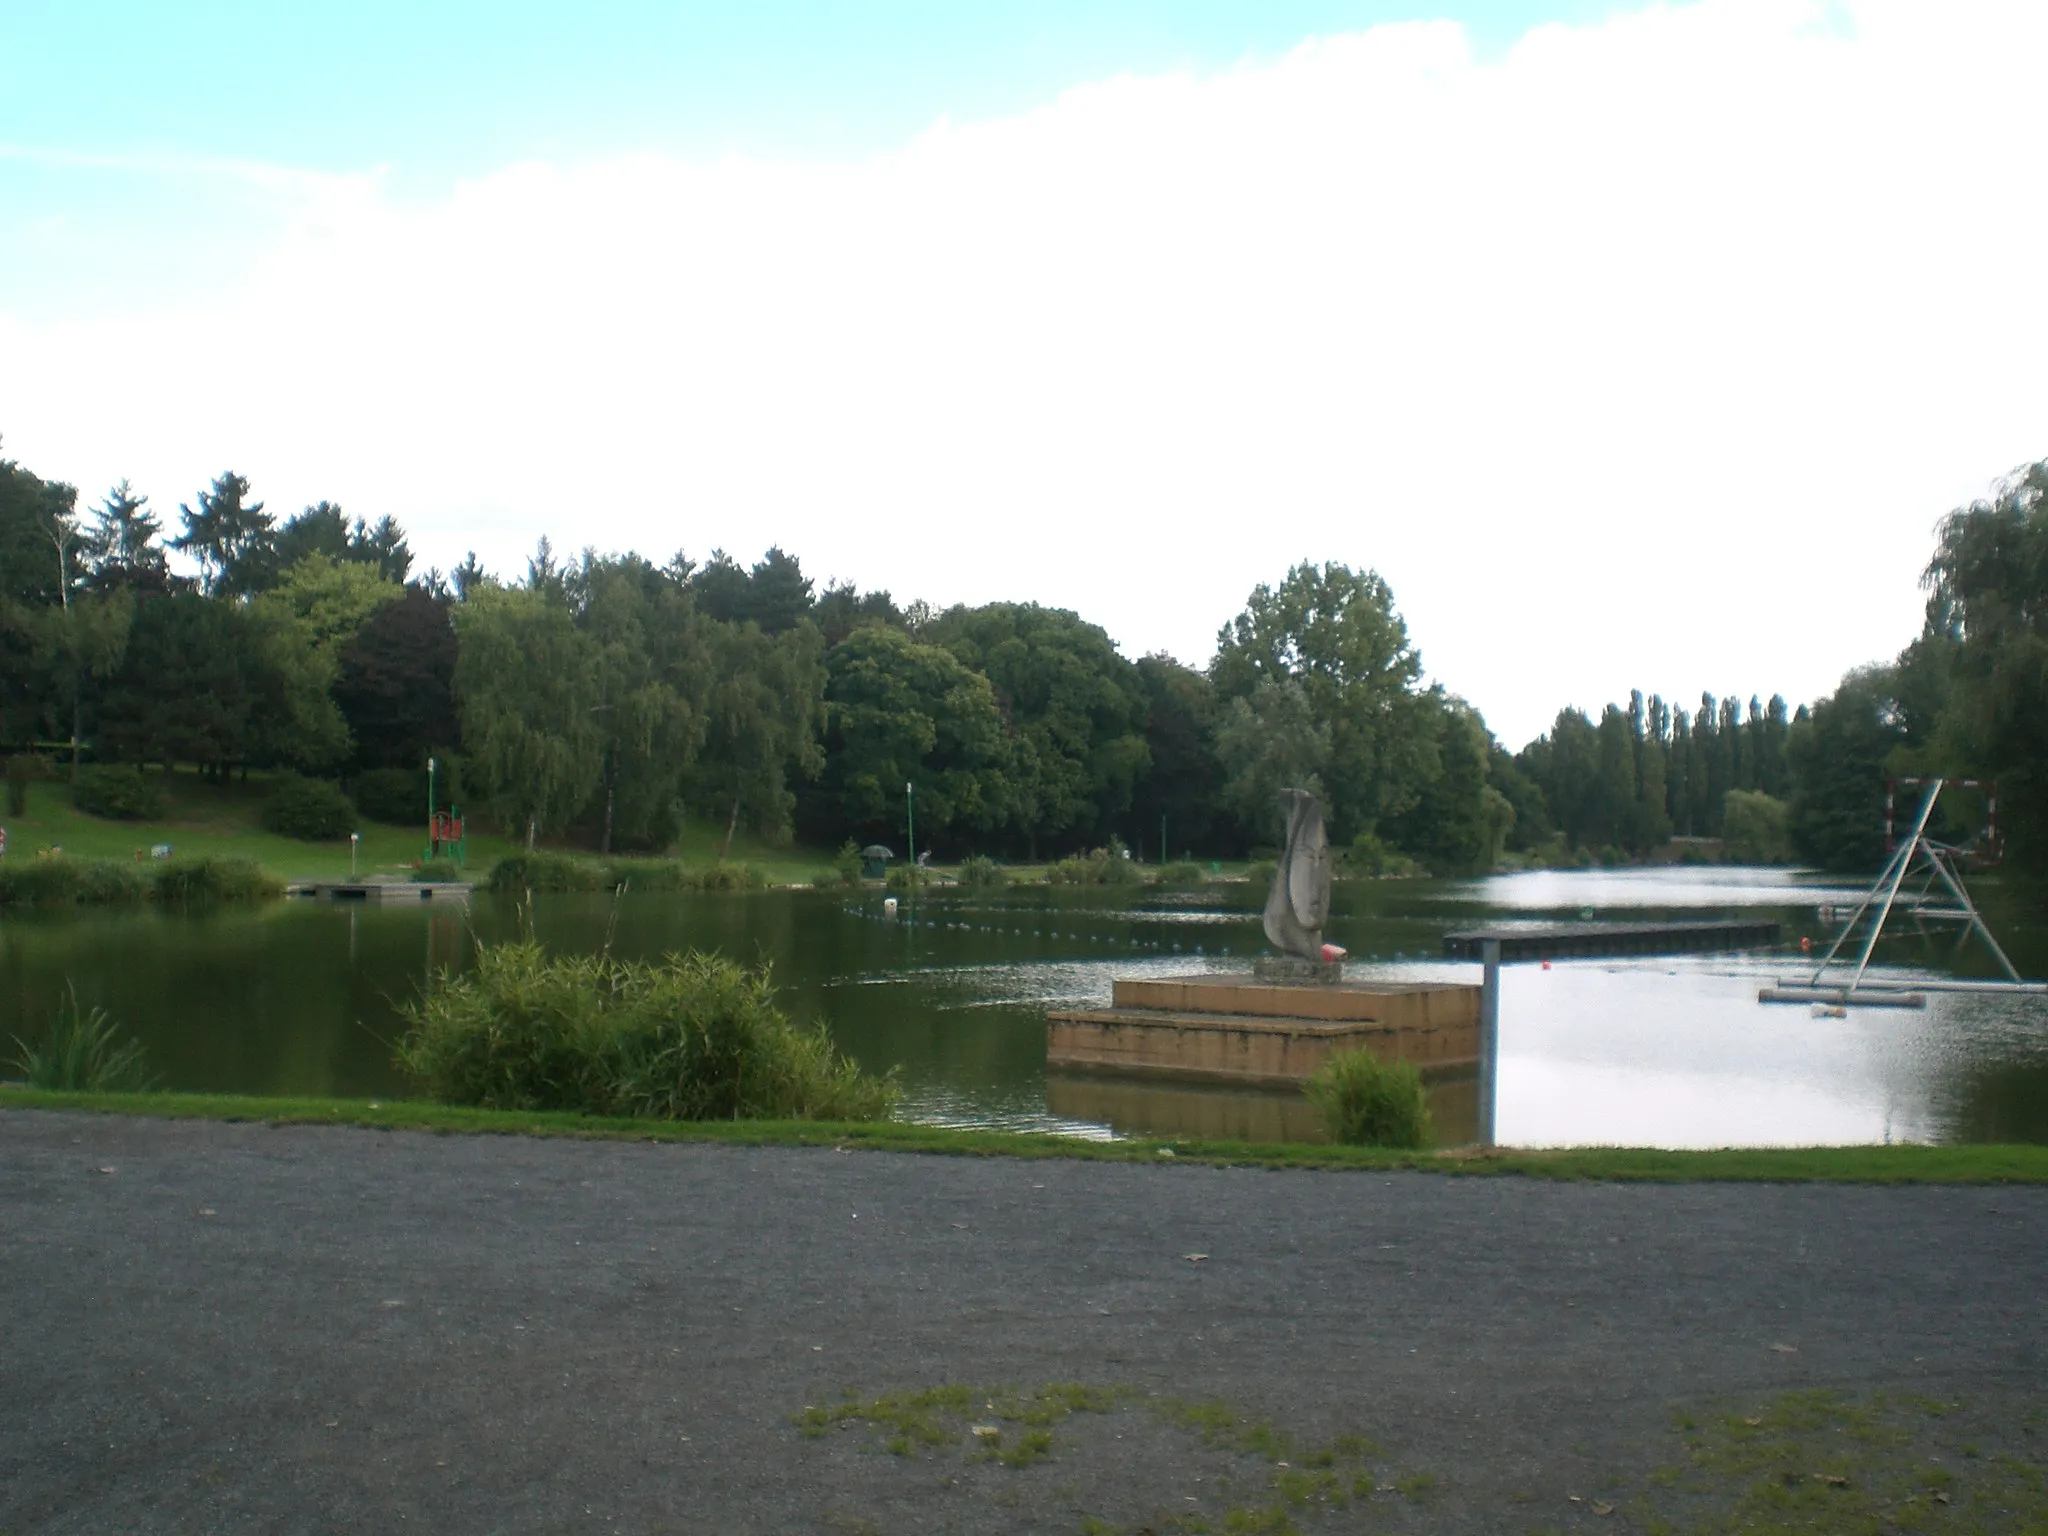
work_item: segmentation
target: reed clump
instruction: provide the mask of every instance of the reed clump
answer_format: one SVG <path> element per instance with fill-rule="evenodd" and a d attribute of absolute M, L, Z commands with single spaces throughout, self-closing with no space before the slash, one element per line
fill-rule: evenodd
<path fill-rule="evenodd" d="M 92 1092 L 142 1092 L 153 1086 L 141 1043 L 123 1038 L 118 1027 L 101 1007 L 81 1009 L 75 990 L 69 983 L 41 1043 L 33 1045 L 18 1036 L 13 1037 L 19 1053 L 14 1062 L 29 1087 L 53 1091 Z"/>
<path fill-rule="evenodd" d="M 1321 1114 L 1330 1140 L 1347 1145 L 1413 1149 L 1429 1146 L 1433 1132 L 1425 1089 L 1418 1068 L 1411 1062 L 1383 1063 L 1365 1050 L 1334 1053 L 1308 1080 L 1304 1092 Z"/>
<path fill-rule="evenodd" d="M 889 1115 L 898 1094 L 892 1078 L 868 1075 L 836 1049 L 823 1027 L 800 1029 L 778 1008 L 769 968 L 749 968 L 716 955 L 681 953 L 653 963 L 619 960 L 607 954 L 549 957 L 533 939 L 481 947 L 472 973 L 442 975 L 408 1012 L 409 1026 L 398 1047 L 398 1064 L 434 1098 L 452 1104 L 678 1120 L 751 1119 L 876 1120 Z"/>
<path fill-rule="evenodd" d="M 177 902 L 257 900 L 282 895 L 283 884 L 253 860 L 237 856 L 210 856 L 138 863 L 48 855 L 0 864 L 0 907 L 46 907 L 131 904 L 146 901 Z"/>
<path fill-rule="evenodd" d="M 1209 881 L 1209 873 L 1202 864 L 1189 860 L 1171 862 L 1161 865 L 1154 874 L 1154 883 L 1162 887 L 1175 888 L 1189 888 L 1202 886 Z"/>

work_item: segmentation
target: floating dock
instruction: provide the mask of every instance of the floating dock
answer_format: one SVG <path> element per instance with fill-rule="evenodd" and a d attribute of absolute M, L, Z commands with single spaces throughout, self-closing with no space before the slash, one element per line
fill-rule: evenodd
<path fill-rule="evenodd" d="M 466 901 L 473 887 L 464 882 L 397 882 L 368 881 L 358 882 L 293 884 L 287 887 L 286 895 L 327 901 L 393 903 L 438 901 L 443 903 Z"/>
<path fill-rule="evenodd" d="M 1210 974 L 1183 978 L 1115 980 L 1110 1008 L 1047 1013 L 1047 1066 L 1056 1070 L 1133 1074 L 1186 1081 L 1298 1087 L 1337 1051 L 1365 1049 L 1384 1062 L 1408 1061 L 1425 1070 L 1471 1068 L 1479 1058 L 1480 987 L 1456 984 L 1392 984 L 1382 981 L 1291 984 L 1262 980 L 1247 974 Z"/>
<path fill-rule="evenodd" d="M 1446 959 L 1483 962 L 1487 943 L 1498 942 L 1501 964 L 1546 960 L 1728 952 L 1772 947 L 1780 941 L 1780 924 L 1749 919 L 1675 922 L 1508 925 L 1446 934 L 1443 942 Z"/>

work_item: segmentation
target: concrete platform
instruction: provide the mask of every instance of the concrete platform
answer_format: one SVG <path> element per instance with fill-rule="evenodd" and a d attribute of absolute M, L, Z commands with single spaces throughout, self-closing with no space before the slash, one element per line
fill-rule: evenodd
<path fill-rule="evenodd" d="M 1192 1081 L 1280 1086 L 1298 1086 L 1338 1051 L 1366 1049 L 1385 1062 L 1406 1061 L 1430 1071 L 1474 1067 L 1479 1055 L 1480 987 L 1454 984 L 1407 985 L 1367 982 L 1293 985 L 1263 981 L 1249 975 L 1211 974 L 1158 980 L 1116 980 L 1109 1009 L 1053 1012 L 1047 1015 L 1047 1066 L 1053 1070 L 1131 1074 Z"/>

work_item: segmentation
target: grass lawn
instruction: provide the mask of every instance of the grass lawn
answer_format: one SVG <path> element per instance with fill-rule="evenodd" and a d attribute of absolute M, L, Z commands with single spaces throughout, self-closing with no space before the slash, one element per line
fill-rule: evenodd
<path fill-rule="evenodd" d="M 696 1122 L 613 1119 L 552 1112 L 474 1109 L 408 1099 L 359 1100 L 164 1093 L 63 1093 L 0 1084 L 0 1109 L 45 1109 L 279 1124 L 357 1125 L 387 1130 L 553 1136 L 654 1141 L 709 1141 L 741 1145 L 820 1145 L 918 1153 L 1137 1162 L 1338 1170 L 1406 1169 L 1446 1174 L 1668 1182 L 1704 1181 L 1973 1184 L 2048 1183 L 2048 1145 L 1873 1146 L 1687 1151 L 1598 1147 L 1551 1150 L 1402 1151 L 1332 1145 L 1142 1139 L 1101 1142 L 1047 1134 L 955 1129 L 897 1122 L 718 1121 Z"/>
<path fill-rule="evenodd" d="M 341 880 L 351 874 L 348 842 L 308 843 L 268 833 L 259 824 L 270 781 L 252 773 L 249 783 L 213 784 L 182 768 L 164 784 L 169 812 L 160 822 L 103 821 L 74 809 L 65 783 L 38 782 L 29 786 L 27 815 L 0 818 L 8 833 L 8 859 L 24 859 L 53 846 L 81 858 L 129 860 L 160 843 L 169 843 L 179 855 L 237 855 L 249 857 L 285 881 Z M 364 820 L 356 868 L 359 877 L 405 875 L 426 850 L 424 828 L 394 827 Z M 830 866 L 831 854 L 803 848 L 775 848 L 743 832 L 733 839 L 732 858 L 762 869 L 776 883 L 807 882 Z M 468 868 L 473 878 L 483 878 L 498 859 L 519 849 L 519 840 L 474 830 L 474 822 L 468 840 Z M 714 861 L 723 841 L 723 826 L 692 825 L 670 853 L 694 863 Z"/>

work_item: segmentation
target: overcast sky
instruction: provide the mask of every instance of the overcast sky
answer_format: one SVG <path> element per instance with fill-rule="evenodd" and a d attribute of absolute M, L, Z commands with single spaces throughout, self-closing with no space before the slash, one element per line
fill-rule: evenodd
<path fill-rule="evenodd" d="M 534 543 L 751 558 L 778 542 L 809 571 L 941 604 L 1017 598 L 1079 609 L 1124 647 L 1201 663 L 1252 585 L 1305 558 L 1376 567 L 1391 584 L 1430 672 L 1518 747 L 1558 710 L 1647 690 L 1812 696 L 1911 638 L 1934 521 L 2048 446 L 2048 141 L 2037 102 L 2048 10 L 2036 0 L 1710 0 L 1645 8 L 1562 3 L 844 6 L 329 6 L 27 5 L 0 33 L 0 450 L 94 499 L 125 475 L 167 512 L 230 466 L 281 514 L 323 497 L 406 524 L 424 563 L 518 569 Z"/>

